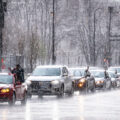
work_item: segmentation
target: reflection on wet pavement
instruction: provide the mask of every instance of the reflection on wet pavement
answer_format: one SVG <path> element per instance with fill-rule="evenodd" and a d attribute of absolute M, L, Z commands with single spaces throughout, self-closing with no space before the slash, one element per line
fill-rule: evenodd
<path fill-rule="evenodd" d="M 0 120 L 119 120 L 120 116 L 120 90 L 114 90 L 116 91 L 104 92 L 98 92 L 94 94 L 84 95 L 78 95 L 80 94 L 76 92 L 73 97 L 69 97 L 65 96 L 64 98 L 60 99 L 54 96 L 46 96 L 42 99 L 40 99 L 36 96 L 32 97 L 32 99 L 27 102 L 26 106 L 21 106 L 21 105 L 18 101 L 15 106 L 10 107 L 7 103 L 0 103 L 0 109 L 1 113 L 0 116 Z"/>

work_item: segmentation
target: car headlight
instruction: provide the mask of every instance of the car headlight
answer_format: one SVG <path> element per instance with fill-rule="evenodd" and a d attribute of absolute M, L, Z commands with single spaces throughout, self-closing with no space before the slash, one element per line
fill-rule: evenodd
<path fill-rule="evenodd" d="M 4 89 L 3 90 L 2 88 L 1 93 L 6 93 L 10 92 L 10 89 L 8 88 Z"/>
<path fill-rule="evenodd" d="M 31 80 L 26 80 L 26 84 L 29 85 L 32 83 Z"/>
<path fill-rule="evenodd" d="M 58 85 L 59 83 L 59 81 L 57 80 L 55 80 L 51 82 L 53 85 Z"/>
<path fill-rule="evenodd" d="M 83 87 L 84 83 L 80 83 L 79 82 L 78 87 L 82 88 L 80 87 Z"/>
<path fill-rule="evenodd" d="M 86 80 L 83 78 L 79 80 L 81 81 L 79 82 L 85 83 Z"/>
<path fill-rule="evenodd" d="M 98 81 L 95 83 L 99 84 L 104 83 L 104 81 Z"/>

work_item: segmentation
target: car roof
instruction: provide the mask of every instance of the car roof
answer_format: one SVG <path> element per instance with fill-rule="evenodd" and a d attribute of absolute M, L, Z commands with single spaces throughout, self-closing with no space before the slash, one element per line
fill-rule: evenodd
<path fill-rule="evenodd" d="M 40 66 L 35 67 L 38 68 L 59 68 L 66 67 L 68 66 L 58 65 L 42 65 Z"/>
<path fill-rule="evenodd" d="M 73 68 L 69 68 L 70 70 L 75 69 L 73 70 L 83 69 L 87 69 L 84 67 L 77 67 Z"/>
<path fill-rule="evenodd" d="M 0 75 L 11 75 L 8 73 L 0 73 Z"/>
<path fill-rule="evenodd" d="M 116 73 L 113 71 L 108 70 L 108 72 L 112 73 Z"/>
<path fill-rule="evenodd" d="M 120 68 L 120 66 L 112 66 L 107 69 L 112 68 Z"/>
<path fill-rule="evenodd" d="M 92 67 L 94 66 L 91 67 L 90 65 L 89 69 L 105 69 L 101 67 Z"/>
<path fill-rule="evenodd" d="M 95 72 L 104 72 L 106 70 L 101 69 L 99 70 L 91 70 L 92 73 L 92 71 Z"/>

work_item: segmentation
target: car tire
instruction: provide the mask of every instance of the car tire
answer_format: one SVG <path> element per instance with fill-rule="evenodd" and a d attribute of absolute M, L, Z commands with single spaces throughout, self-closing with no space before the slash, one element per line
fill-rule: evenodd
<path fill-rule="evenodd" d="M 88 87 L 88 83 L 86 82 L 85 90 L 85 94 L 87 94 L 89 91 Z"/>
<path fill-rule="evenodd" d="M 64 86 L 62 85 L 60 89 L 60 93 L 57 95 L 59 99 L 60 98 L 64 96 Z"/>
<path fill-rule="evenodd" d="M 27 94 L 27 98 L 30 99 L 32 98 L 32 94 Z"/>
<path fill-rule="evenodd" d="M 110 90 L 111 90 L 112 84 L 111 82 L 109 89 Z"/>
<path fill-rule="evenodd" d="M 95 84 L 91 90 L 92 93 L 96 92 L 95 91 Z"/>
<path fill-rule="evenodd" d="M 74 93 L 74 89 L 73 84 L 70 91 L 68 94 L 70 96 L 72 96 Z"/>
<path fill-rule="evenodd" d="M 12 99 L 13 100 L 9 101 L 9 105 L 12 105 L 10 106 L 15 105 L 16 99 L 15 93 L 13 93 Z"/>
<path fill-rule="evenodd" d="M 27 101 L 27 93 L 25 91 L 24 98 L 21 102 L 22 105 L 25 105 Z"/>

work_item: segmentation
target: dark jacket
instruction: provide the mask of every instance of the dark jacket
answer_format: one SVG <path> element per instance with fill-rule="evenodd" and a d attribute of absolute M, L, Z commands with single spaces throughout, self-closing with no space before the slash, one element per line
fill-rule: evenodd
<path fill-rule="evenodd" d="M 17 81 L 24 82 L 24 69 L 20 67 L 21 68 L 16 69 L 15 67 L 12 71 L 13 75 L 14 74 Z"/>

